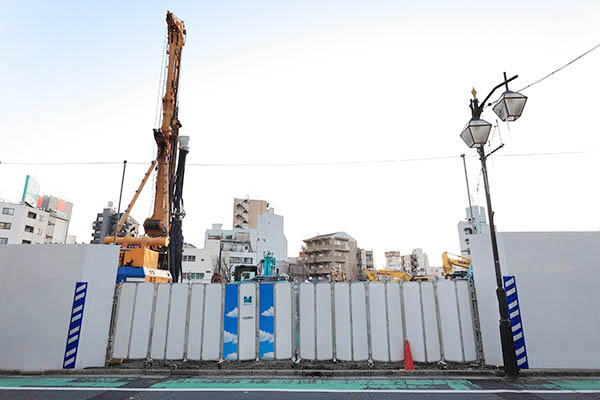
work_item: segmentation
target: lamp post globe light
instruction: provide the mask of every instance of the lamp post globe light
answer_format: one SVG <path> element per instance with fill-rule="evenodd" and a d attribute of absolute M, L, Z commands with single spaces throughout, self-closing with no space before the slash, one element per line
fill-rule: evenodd
<path fill-rule="evenodd" d="M 520 117 L 524 108 L 527 98 L 519 93 L 508 91 L 508 83 L 519 76 L 515 76 L 507 80 L 504 72 L 504 82 L 496 86 L 480 104 L 476 96 L 477 92 L 473 89 L 473 98 L 470 103 L 472 118 L 459 135 L 469 148 L 477 148 L 482 166 L 482 173 L 484 182 L 492 248 L 497 287 L 496 292 L 498 302 L 500 318 L 499 325 L 505 375 L 511 377 L 517 377 L 518 369 L 512 333 L 506 300 L 506 293 L 504 289 L 500 266 L 493 212 L 491 201 L 486 163 L 487 157 L 502 147 L 503 145 L 485 155 L 484 146 L 487 142 L 491 129 L 491 124 L 480 118 L 486 102 L 495 91 L 502 86 L 506 86 L 506 91 L 493 108 L 496 114 L 504 121 L 515 121 Z"/>

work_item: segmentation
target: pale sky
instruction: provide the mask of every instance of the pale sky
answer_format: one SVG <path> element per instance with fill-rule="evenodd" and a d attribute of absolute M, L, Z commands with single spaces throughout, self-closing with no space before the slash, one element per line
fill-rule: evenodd
<path fill-rule="evenodd" d="M 360 247 L 375 250 L 377 266 L 385 264 L 384 251 L 424 248 L 433 266 L 441 264 L 441 251 L 458 252 L 457 222 L 465 217 L 467 200 L 461 154 L 466 152 L 474 204 L 485 204 L 476 151 L 467 148 L 458 135 L 471 116 L 468 107 L 472 86 L 483 96 L 502 79 L 502 71 L 520 76 L 510 87 L 516 91 L 600 43 L 600 4 L 597 0 L 572 2 L 558 1 L 314 1 L 127 2 L 14 2 L 3 5 L 4 20 L 0 27 L 2 94 L 0 101 L 2 124 L 0 155 L 0 199 L 20 200 L 26 173 L 39 181 L 43 193 L 56 195 L 74 203 L 70 234 L 76 234 L 78 242 L 89 242 L 95 216 L 110 201 L 118 202 L 121 165 L 10 165 L 14 163 L 108 161 L 146 162 L 128 165 L 122 209 L 127 205 L 154 155 L 153 135 L 167 8 L 184 20 L 188 34 L 183 52 L 180 99 L 181 135 L 190 135 L 189 164 L 330 163 L 455 156 L 442 160 L 327 166 L 188 166 L 183 197 L 187 214 L 183 227 L 185 240 L 202 247 L 205 229 L 217 222 L 231 228 L 234 196 L 267 200 L 284 219 L 289 256 L 296 256 L 304 238 L 342 230 L 356 238 Z M 499 124 L 505 147 L 488 163 L 497 228 L 501 231 L 600 230 L 599 200 L 600 140 L 597 123 L 600 60 L 600 49 L 523 93 L 529 97 L 522 119 L 510 125 Z M 152 184 L 147 186 L 131 214 L 141 223 L 151 212 Z M 572 155 L 506 157 L 510 154 L 587 151 Z M 495 123 L 496 115 L 489 109 L 481 117 Z M 500 144 L 500 135 L 494 134 L 493 145 Z"/>

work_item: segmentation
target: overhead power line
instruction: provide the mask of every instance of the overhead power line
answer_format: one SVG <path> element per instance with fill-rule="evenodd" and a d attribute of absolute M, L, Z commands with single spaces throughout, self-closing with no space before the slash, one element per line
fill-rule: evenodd
<path fill-rule="evenodd" d="M 518 91 L 520 92 L 525 90 L 543 81 L 551 76 L 567 67 L 583 57 L 588 54 L 600 47 L 600 43 L 599 43 L 587 51 L 570 61 L 566 64 L 562 66 L 541 78 L 532 83 L 531 83 L 519 90 Z"/>
<path fill-rule="evenodd" d="M 409 162 L 419 162 L 440 160 L 457 159 L 461 156 L 457 155 L 429 156 L 425 157 L 377 160 L 352 161 L 314 162 L 270 163 L 187 163 L 185 167 L 300 167 L 323 166 L 339 166 L 368 165 L 387 164 Z M 28 166 L 48 166 L 105 165 L 122 165 L 123 161 L 83 161 L 81 162 L 0 162 L 0 167 L 3 165 Z M 591 154 L 599 154 L 600 150 L 584 150 L 580 151 L 541 152 L 523 153 L 517 153 L 505 154 L 497 153 L 492 157 L 526 157 L 576 155 Z M 134 161 L 132 162 L 128 161 L 127 165 L 143 165 L 148 166 L 151 162 Z M 479 157 L 476 155 L 466 155 L 466 157 L 471 158 Z"/>

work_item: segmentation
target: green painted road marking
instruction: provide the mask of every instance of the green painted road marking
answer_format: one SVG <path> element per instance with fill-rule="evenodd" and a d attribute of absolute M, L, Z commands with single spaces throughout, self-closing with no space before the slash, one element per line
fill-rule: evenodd
<path fill-rule="evenodd" d="M 549 380 L 559 388 L 565 390 L 600 390 L 600 380 L 596 379 L 592 379 L 586 380 L 587 379 L 575 380 L 562 379 L 560 380 Z"/>
<path fill-rule="evenodd" d="M 156 391 L 242 391 L 281 391 L 346 392 L 392 392 L 401 391 L 415 393 L 423 392 L 436 393 L 452 392 L 457 393 L 475 392 L 486 393 L 569 393 L 579 392 L 600 393 L 600 379 L 535 379 L 510 382 L 499 380 L 489 382 L 465 379 L 391 379 L 361 378 L 357 379 L 325 378 L 312 379 L 308 378 L 165 378 L 156 377 L 150 380 L 131 377 L 19 377 L 0 378 L 0 389 L 5 390 L 64 390 Z M 489 385 L 496 386 L 495 382 L 502 382 L 506 388 L 487 389 Z M 159 378 L 163 380 L 148 387 L 151 382 L 156 382 Z M 124 387 L 129 383 L 140 387 Z"/>
<path fill-rule="evenodd" d="M 109 377 L 89 378 L 81 378 L 63 377 L 59 378 L 49 377 L 17 377 L 13 378 L 0 378 L 0 387 L 19 387 L 23 386 L 56 387 L 102 387 L 106 388 L 113 387 L 119 387 L 128 383 L 128 382 L 134 378 L 113 378 Z"/>
<path fill-rule="evenodd" d="M 391 390 L 414 389 L 429 389 L 474 390 L 481 388 L 468 380 L 440 379 L 327 379 L 237 379 L 232 378 L 220 379 L 187 378 L 189 379 L 170 379 L 154 384 L 151 388 L 185 388 L 246 389 L 277 389 L 300 390 Z"/>

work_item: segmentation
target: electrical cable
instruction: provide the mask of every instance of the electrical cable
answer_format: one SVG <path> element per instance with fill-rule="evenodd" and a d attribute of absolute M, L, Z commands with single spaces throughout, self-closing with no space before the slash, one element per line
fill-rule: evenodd
<path fill-rule="evenodd" d="M 600 42 L 598 44 L 567 63 L 555 70 L 541 78 L 533 82 L 518 90 L 517 92 L 521 92 L 543 81 L 558 72 L 564 69 L 583 57 L 588 54 L 600 47 Z M 495 106 L 502 97 L 500 95 L 497 99 L 484 105 L 484 109 L 491 106 Z"/>
<path fill-rule="evenodd" d="M 460 158 L 460 155 L 447 155 L 443 156 L 437 156 L 381 160 L 351 161 L 316 162 L 276 163 L 186 163 L 186 167 L 291 167 L 334 166 L 367 165 L 399 163 L 404 162 L 418 162 L 425 161 L 444 160 Z M 122 165 L 122 161 L 92 161 L 88 162 L 0 162 L 0 165 L 29 166 L 62 166 L 85 165 Z M 524 153 L 494 154 L 494 157 L 523 157 L 546 156 L 578 155 L 589 154 L 599 154 L 600 150 L 582 150 L 580 151 L 540 152 Z M 148 166 L 149 162 L 132 161 L 128 161 L 127 165 L 143 165 Z M 465 155 L 470 158 L 480 157 L 477 155 Z"/>
<path fill-rule="evenodd" d="M 580 59 L 586 55 L 600 47 L 600 43 L 599 43 L 587 51 L 577 57 L 566 64 L 555 70 L 543 77 L 532 83 L 527 85 L 519 90 L 517 92 L 521 92 L 543 81 L 558 72 L 567 67 L 576 61 Z"/>
<path fill-rule="evenodd" d="M 156 103 L 155 116 L 154 127 L 158 129 L 160 126 L 161 120 L 160 122 L 161 113 L 160 111 L 161 95 L 164 91 L 165 74 L 166 56 L 167 46 L 168 30 L 166 27 L 165 32 L 162 55 L 158 89 L 157 94 L 157 99 Z"/>

